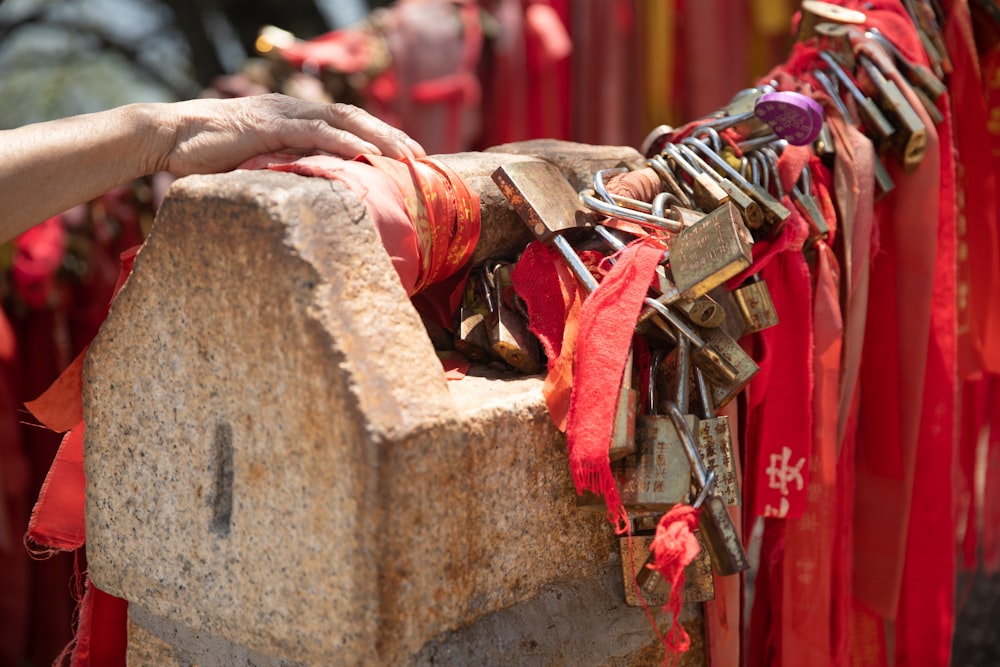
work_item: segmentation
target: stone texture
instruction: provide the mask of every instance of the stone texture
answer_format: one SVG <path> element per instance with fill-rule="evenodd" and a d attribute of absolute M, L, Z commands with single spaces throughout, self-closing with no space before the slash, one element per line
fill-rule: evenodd
<path fill-rule="evenodd" d="M 172 188 L 136 265 L 88 356 L 85 372 L 88 551 L 91 576 L 100 587 L 143 607 L 153 618 L 295 664 L 404 664 L 437 637 L 562 586 L 580 586 L 605 572 L 617 546 L 604 518 L 576 511 L 563 438 L 551 425 L 541 395 L 541 380 L 479 368 L 462 382 L 445 383 L 433 349 L 398 281 L 360 201 L 337 183 L 278 173 L 237 173 L 181 179 Z M 650 632 L 645 618 L 633 615 L 629 632 Z"/>
<path fill-rule="evenodd" d="M 302 667 L 301 663 L 296 663 L 256 652 L 213 635 L 193 630 L 179 623 L 155 617 L 138 604 L 132 604 L 129 609 L 128 628 L 128 644 L 126 660 L 129 667 L 232 667 L 236 665 L 251 667 Z"/>

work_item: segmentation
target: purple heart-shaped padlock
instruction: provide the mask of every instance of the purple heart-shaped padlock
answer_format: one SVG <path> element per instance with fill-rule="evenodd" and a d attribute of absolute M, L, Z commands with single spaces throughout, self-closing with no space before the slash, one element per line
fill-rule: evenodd
<path fill-rule="evenodd" d="M 770 126 L 776 135 L 794 145 L 806 145 L 815 141 L 821 129 L 823 120 L 823 111 L 821 105 L 811 98 L 803 94 L 791 91 L 778 91 L 762 95 L 755 104 L 754 115 Z"/>

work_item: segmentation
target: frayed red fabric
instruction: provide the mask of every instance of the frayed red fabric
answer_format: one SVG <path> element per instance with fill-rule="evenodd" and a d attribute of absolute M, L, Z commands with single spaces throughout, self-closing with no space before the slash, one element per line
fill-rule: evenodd
<path fill-rule="evenodd" d="M 607 391 L 608 387 L 620 387 L 635 325 L 658 263 L 663 253 L 663 247 L 651 239 L 645 238 L 634 242 L 619 254 L 617 261 L 604 278 L 597 289 L 586 298 L 581 309 L 574 368 L 574 378 L 566 433 L 570 468 L 578 494 L 588 491 L 604 495 L 610 522 L 618 524 L 624 512 L 618 488 L 611 471 L 608 448 L 612 430 L 617 391 Z"/>
<path fill-rule="evenodd" d="M 698 525 L 700 510 L 686 504 L 676 504 L 660 520 L 650 547 L 654 557 L 655 569 L 670 586 L 670 592 L 663 609 L 671 618 L 671 625 L 664 637 L 664 643 L 667 649 L 667 663 L 679 653 L 687 651 L 690 647 L 690 637 L 678 620 L 684 597 L 685 575 L 684 570 L 700 552 L 700 545 L 694 532 Z"/>

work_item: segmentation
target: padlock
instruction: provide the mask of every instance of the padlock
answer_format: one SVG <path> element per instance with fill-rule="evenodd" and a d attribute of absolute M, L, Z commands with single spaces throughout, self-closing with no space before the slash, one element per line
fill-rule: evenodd
<path fill-rule="evenodd" d="M 681 298 L 674 302 L 677 308 L 684 312 L 693 323 L 702 327 L 715 328 L 722 325 L 726 316 L 725 310 L 710 296 L 706 294 L 695 299 L 691 300 Z"/>
<path fill-rule="evenodd" d="M 616 405 L 615 417 L 611 439 L 609 446 L 609 459 L 613 462 L 635 453 L 635 428 L 637 393 L 632 386 L 633 364 L 634 351 L 630 348 Z"/>
<path fill-rule="evenodd" d="M 699 495 L 704 499 L 700 515 L 699 524 L 716 571 L 721 575 L 725 576 L 745 571 L 749 568 L 749 561 L 741 540 L 730 515 L 724 499 L 710 488 L 715 480 L 709 473 L 700 457 L 695 440 L 686 418 L 675 403 L 667 403 L 666 412 L 674 424 L 688 457 L 699 488 Z"/>
<path fill-rule="evenodd" d="M 822 23 L 832 23 L 856 25 L 863 25 L 867 19 L 866 15 L 862 12 L 834 4 L 817 0 L 803 0 L 800 7 L 801 14 L 796 39 L 800 41 L 805 41 L 815 36 L 815 27 Z"/>
<path fill-rule="evenodd" d="M 628 537 L 619 537 L 619 547 L 622 565 L 623 583 L 626 605 L 636 607 L 640 606 L 657 607 L 665 605 L 670 592 L 668 583 L 654 570 L 649 567 L 652 563 L 649 555 L 654 535 L 648 534 L 640 534 L 631 536 L 631 552 Z M 684 603 L 704 602 L 715 599 L 715 589 L 711 558 L 700 532 L 696 531 L 695 535 L 699 542 L 699 553 L 685 568 Z M 636 592 L 637 584 L 640 592 Z"/>
<path fill-rule="evenodd" d="M 813 149 L 817 156 L 821 158 L 827 165 L 834 156 L 836 149 L 832 133 L 828 124 L 824 122 L 817 138 L 813 145 Z"/>
<path fill-rule="evenodd" d="M 749 266 L 752 260 L 751 248 L 753 241 L 735 205 L 728 201 L 707 215 L 698 223 L 684 230 L 674 238 L 670 248 L 670 270 L 675 284 L 682 297 L 689 299 L 700 297 L 739 273 Z"/>
<path fill-rule="evenodd" d="M 682 154 L 705 173 L 716 179 L 720 186 L 740 212 L 744 224 L 751 229 L 760 228 L 765 222 L 764 212 L 756 201 L 729 179 L 722 176 L 709 167 L 701 158 L 682 143 L 678 148 Z"/>
<path fill-rule="evenodd" d="M 744 283 L 732 291 L 735 300 L 746 324 L 745 333 L 755 333 L 776 325 L 779 321 L 769 290 L 765 281 L 756 274 L 747 279 Z"/>
<path fill-rule="evenodd" d="M 889 140 L 896 131 L 896 129 L 885 116 L 879 108 L 875 101 L 861 92 L 839 62 L 838 62 L 828 53 L 820 51 L 819 56 L 826 63 L 833 74 L 855 100 L 856 105 L 861 116 L 861 121 L 877 148 L 888 145 Z"/>
<path fill-rule="evenodd" d="M 812 186 L 811 169 L 807 163 L 800 174 L 799 181 L 792 186 L 791 199 L 800 207 L 811 229 L 811 239 L 820 239 L 827 240 L 829 236 L 829 226 L 815 198 L 812 194 Z"/>
<path fill-rule="evenodd" d="M 538 240 L 547 244 L 554 244 L 559 237 L 570 242 L 576 239 L 597 222 L 597 215 L 580 203 L 577 194 L 554 165 L 543 161 L 528 161 L 503 165 L 493 172 L 492 178 L 502 192 Z"/>
<path fill-rule="evenodd" d="M 716 327 L 721 325 L 726 315 L 725 311 L 710 297 L 706 295 L 692 300 L 682 298 L 676 287 L 666 273 L 665 269 L 662 265 L 657 267 L 656 273 L 660 294 L 656 299 L 661 304 L 675 304 L 680 310 L 684 311 L 693 322 L 703 327 Z M 595 227 L 595 232 L 601 237 L 616 251 L 621 251 L 627 246 L 613 231 L 603 226 L 599 225 Z M 637 322 L 642 324 L 658 313 L 654 309 L 650 308 L 643 311 Z M 671 342 L 675 341 L 671 336 Z"/>
<path fill-rule="evenodd" d="M 828 53 L 848 69 L 854 69 L 856 62 L 851 41 L 851 29 L 846 25 L 828 22 L 823 22 L 816 25 L 814 29 L 814 35 L 817 40 L 816 47 Z"/>
<path fill-rule="evenodd" d="M 702 340 L 704 348 L 699 350 L 695 345 L 692 349 L 692 356 L 696 365 L 713 384 L 713 399 L 716 406 L 723 407 L 740 392 L 760 370 L 753 358 L 722 327 L 714 328 L 706 328 L 693 325 L 696 333 Z M 731 373 L 717 373 L 717 364 L 709 363 L 701 358 L 706 349 L 724 359 Z"/>
<path fill-rule="evenodd" d="M 540 353 L 537 339 L 529 332 L 526 319 L 517 311 L 513 302 L 514 294 L 510 275 L 511 267 L 510 262 L 494 262 L 488 269 L 486 275 L 492 297 L 493 308 L 488 319 L 488 327 L 492 352 L 499 359 L 524 374 L 535 374 L 541 372 Z"/>
<path fill-rule="evenodd" d="M 694 372 L 702 410 L 697 425 L 697 445 L 706 468 L 714 472 L 716 476 L 714 489 L 725 501 L 728 506 L 741 506 L 742 500 L 739 471 L 737 468 L 728 416 L 718 416 L 715 410 L 710 383 L 697 367 Z"/>
<path fill-rule="evenodd" d="M 679 171 L 685 173 L 690 178 L 691 195 L 696 207 L 706 212 L 714 210 L 731 199 L 729 194 L 718 184 L 717 180 L 707 174 L 696 169 L 678 149 L 675 144 L 665 144 L 663 152 L 664 158 L 669 160 L 668 165 L 672 167 L 675 174 Z"/>
<path fill-rule="evenodd" d="M 647 387 L 646 414 L 636 417 L 636 453 L 632 459 L 626 459 L 614 471 L 625 508 L 629 511 L 665 511 L 684 498 L 690 488 L 690 469 L 681 443 L 670 420 L 657 413 L 657 378 L 664 355 L 662 350 L 655 350 L 651 359 Z M 688 390 L 685 382 L 675 386 L 681 400 Z M 679 337 L 678 353 L 688 345 L 684 337 Z"/>
<path fill-rule="evenodd" d="M 471 272 L 467 282 L 459 310 L 454 345 L 456 349 L 472 361 L 482 361 L 490 357 L 491 344 L 489 339 L 488 320 L 490 311 L 489 302 L 489 291 L 486 286 L 483 270 L 479 267 Z"/>
<path fill-rule="evenodd" d="M 656 380 L 664 354 L 662 350 L 654 350 L 649 370 L 646 413 L 635 418 L 635 453 L 619 460 L 612 465 L 612 470 L 624 508 L 629 512 L 664 512 L 685 497 L 690 487 L 690 468 L 682 444 L 676 434 L 676 430 L 668 418 L 656 414 Z M 593 511 L 607 511 L 603 499 L 597 494 L 586 492 L 577 496 L 577 508 Z M 678 387 L 678 391 L 687 391 L 686 387 Z"/>
<path fill-rule="evenodd" d="M 907 79 L 919 90 L 925 94 L 933 108 L 933 102 L 940 98 L 947 91 L 947 87 L 930 70 L 920 63 L 915 63 L 905 58 L 895 45 L 888 39 L 876 27 L 868 27 L 865 34 L 881 45 L 893 58 L 896 65 Z"/>
<path fill-rule="evenodd" d="M 723 156 L 713 151 L 704 141 L 697 137 L 688 137 L 681 142 L 693 148 L 717 173 L 724 175 L 728 178 L 759 204 L 764 216 L 764 224 L 762 228 L 766 227 L 769 234 L 773 235 L 782 229 L 791 213 L 784 205 L 757 185 L 750 182 L 731 166 Z M 732 156 L 732 152 L 725 147 L 723 153 Z M 715 131 L 707 130 L 710 136 Z"/>
<path fill-rule="evenodd" d="M 870 58 L 862 54 L 858 59 L 877 91 L 878 100 L 883 110 L 896 129 L 890 144 L 890 148 L 900 161 L 905 172 L 913 172 L 918 168 L 925 155 L 927 143 L 927 134 L 926 127 L 894 81 L 889 80 Z"/>

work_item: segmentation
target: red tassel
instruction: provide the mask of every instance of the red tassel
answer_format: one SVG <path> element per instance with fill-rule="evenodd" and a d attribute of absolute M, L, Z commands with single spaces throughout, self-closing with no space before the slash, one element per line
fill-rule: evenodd
<path fill-rule="evenodd" d="M 671 625 L 664 638 L 664 644 L 667 650 L 665 662 L 670 662 L 677 652 L 686 652 L 690 646 L 690 638 L 679 622 L 678 618 L 683 601 L 685 578 L 684 569 L 698 554 L 700 550 L 699 542 L 693 532 L 698 524 L 700 510 L 688 505 L 677 504 L 667 512 L 659 522 L 651 547 L 655 563 L 655 568 L 670 585 L 670 594 L 662 610 L 671 615 Z"/>

